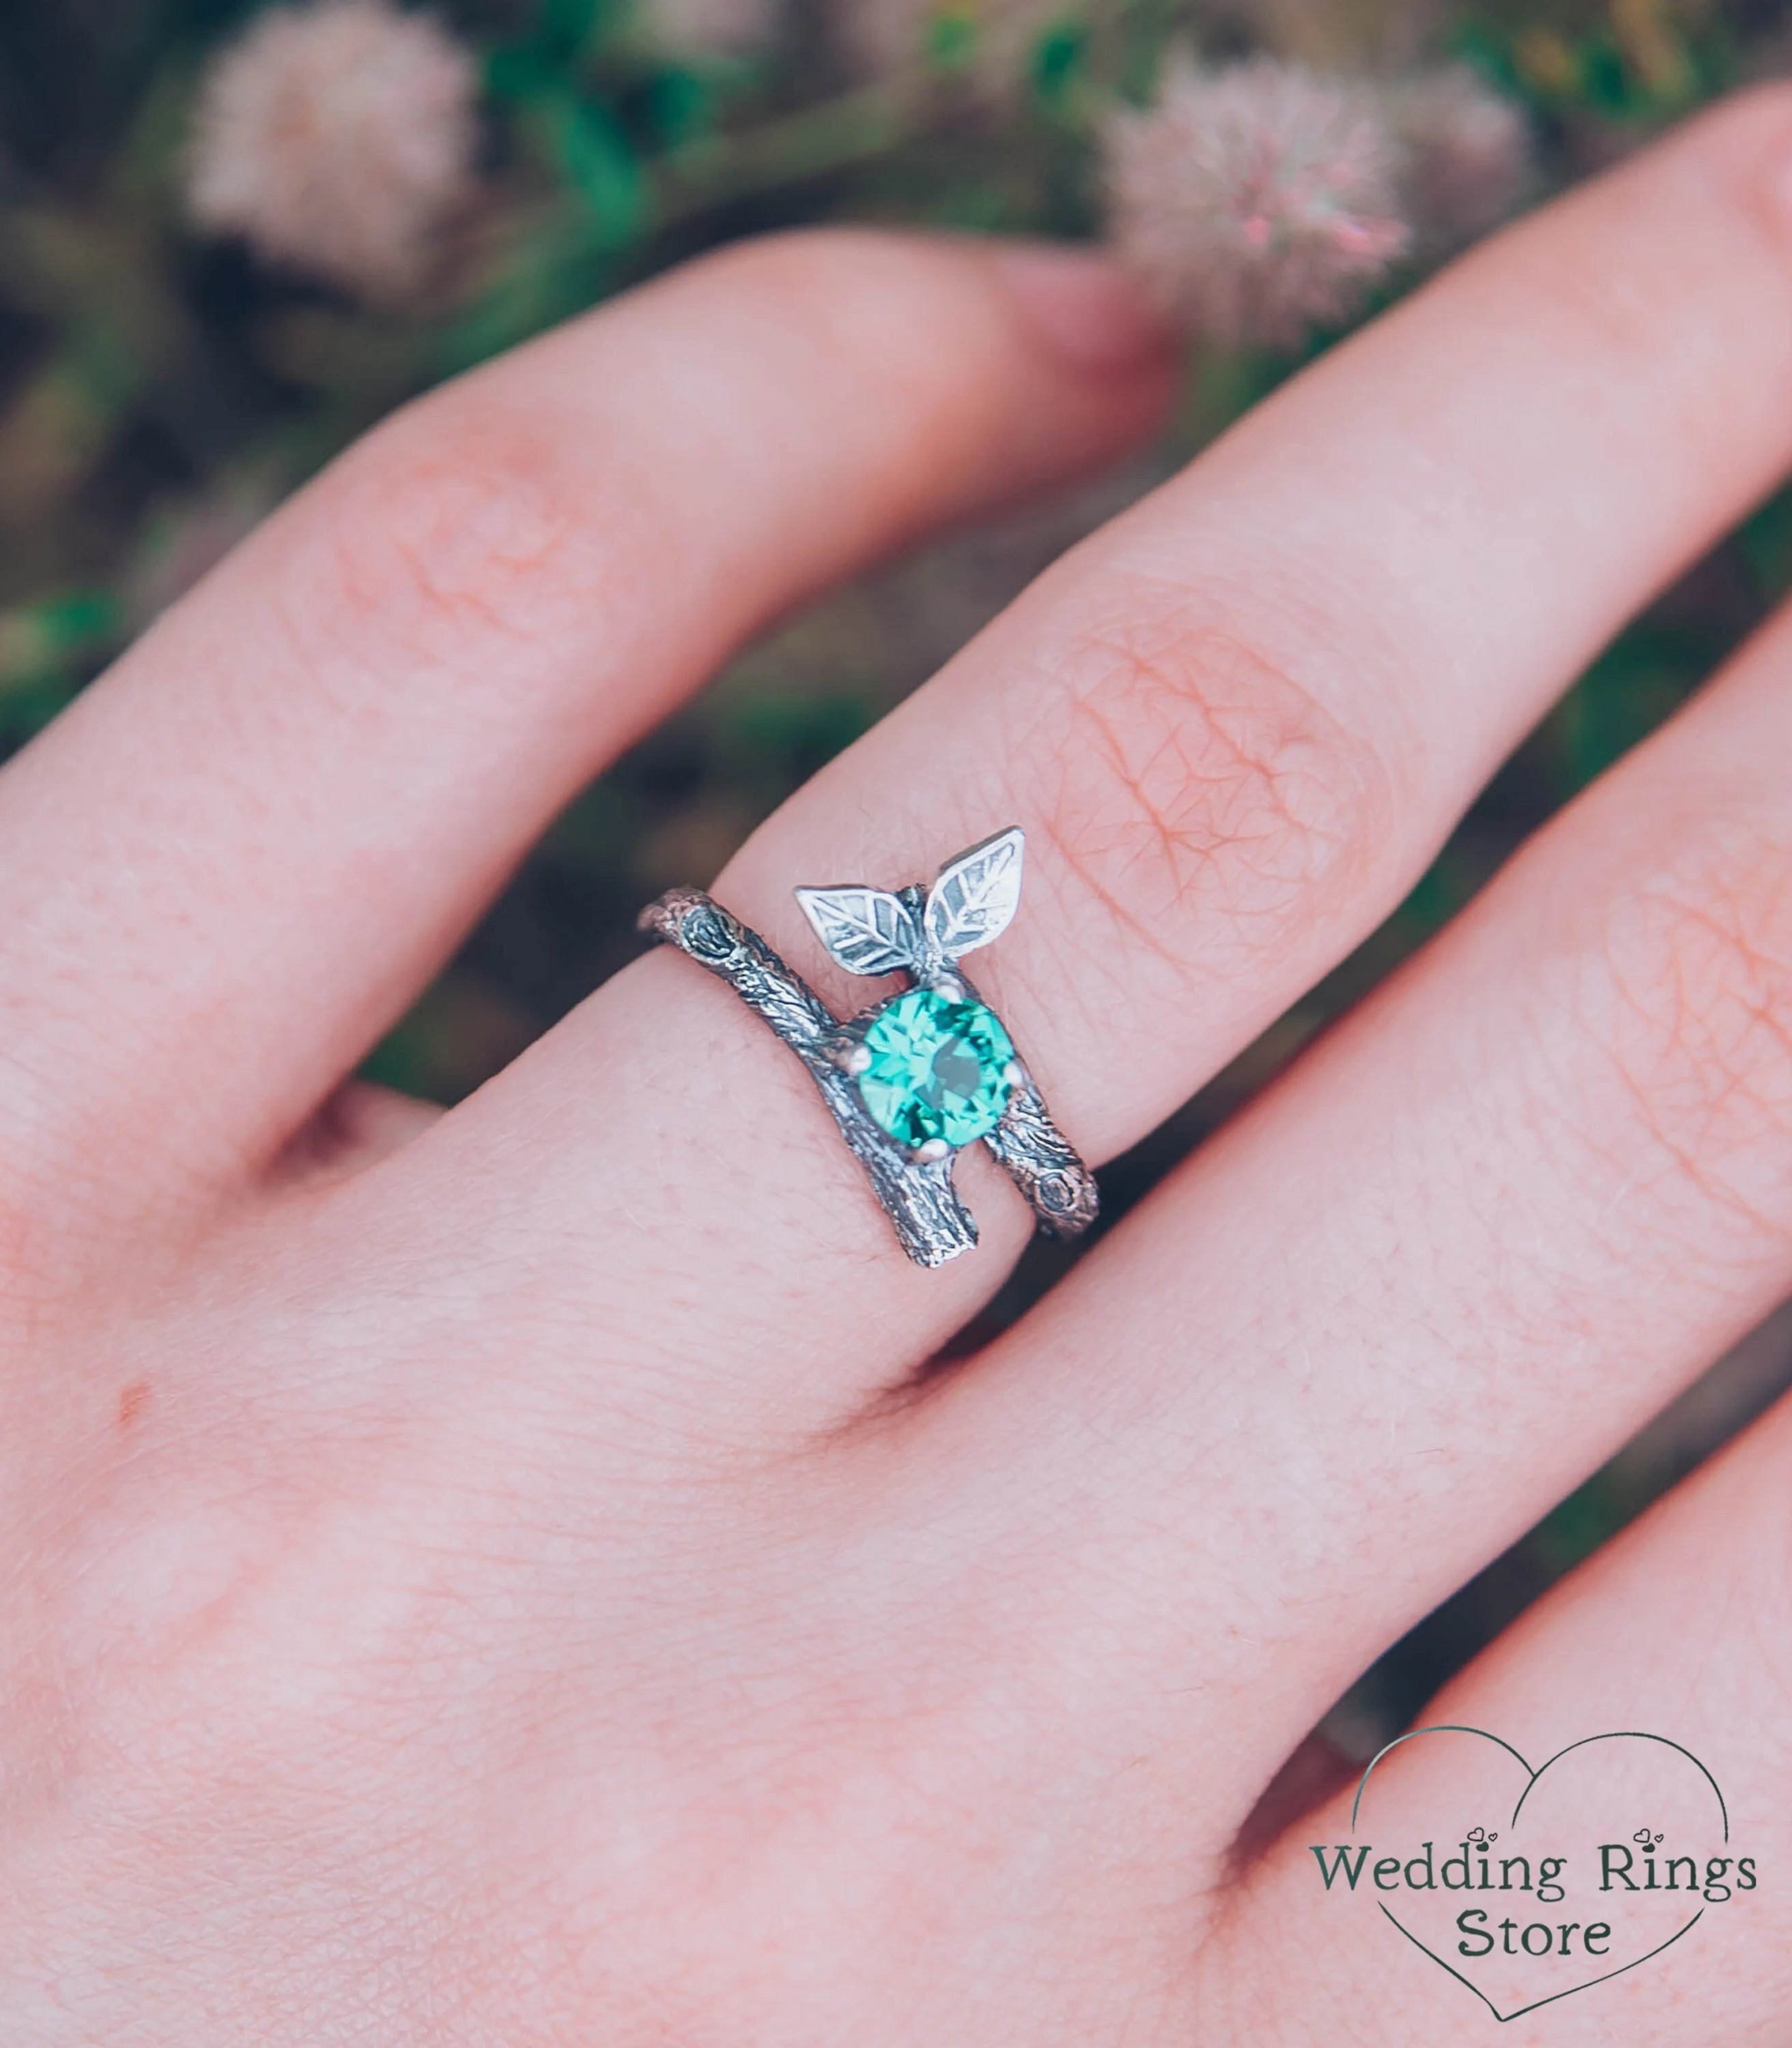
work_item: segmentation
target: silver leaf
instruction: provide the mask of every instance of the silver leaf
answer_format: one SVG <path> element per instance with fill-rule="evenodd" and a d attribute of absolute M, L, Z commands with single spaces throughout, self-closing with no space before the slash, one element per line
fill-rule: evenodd
<path fill-rule="evenodd" d="M 1006 929 L 1018 907 L 1022 882 L 1024 836 L 1021 828 L 1014 826 L 963 852 L 942 870 L 929 894 L 925 913 L 925 933 L 933 948 L 949 960 L 992 942 Z"/>
<path fill-rule="evenodd" d="M 866 976 L 882 976 L 915 966 L 920 949 L 920 937 L 907 906 L 894 894 L 871 887 L 855 885 L 831 888 L 797 887 L 794 894 L 813 929 L 833 959 L 849 972 Z"/>

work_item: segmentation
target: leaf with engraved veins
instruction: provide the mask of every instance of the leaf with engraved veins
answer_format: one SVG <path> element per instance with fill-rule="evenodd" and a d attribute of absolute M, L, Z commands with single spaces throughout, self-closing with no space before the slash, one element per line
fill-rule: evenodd
<path fill-rule="evenodd" d="M 1024 836 L 1022 828 L 1014 826 L 961 853 L 943 869 L 929 894 L 924 914 L 926 934 L 934 948 L 948 960 L 992 942 L 1007 929 L 1018 907 L 1022 882 Z"/>
<path fill-rule="evenodd" d="M 855 975 L 876 977 L 916 966 L 920 952 L 920 935 L 907 906 L 894 894 L 862 885 L 828 888 L 799 887 L 794 892 L 800 905 L 828 952 L 839 964 Z"/>

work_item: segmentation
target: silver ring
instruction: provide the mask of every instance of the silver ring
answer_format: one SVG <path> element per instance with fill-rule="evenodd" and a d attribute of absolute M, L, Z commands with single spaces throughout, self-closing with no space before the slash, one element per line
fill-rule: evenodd
<path fill-rule="evenodd" d="M 985 840 L 947 863 L 929 888 L 916 884 L 892 892 L 863 885 L 796 889 L 797 901 L 832 959 L 855 976 L 906 977 L 906 990 L 842 1021 L 762 939 L 701 890 L 673 889 L 641 913 L 640 927 L 723 978 L 801 1059 L 871 1181 L 907 1255 L 925 1267 L 941 1265 L 975 1246 L 978 1228 L 952 1185 L 952 1160 L 968 1143 L 982 1142 L 1013 1178 L 1048 1235 L 1074 1237 L 1094 1222 L 1099 1202 L 1093 1174 L 1057 1129 L 1002 1022 L 979 997 L 958 965 L 964 955 L 998 938 L 1018 908 L 1025 836 L 1017 826 Z"/>

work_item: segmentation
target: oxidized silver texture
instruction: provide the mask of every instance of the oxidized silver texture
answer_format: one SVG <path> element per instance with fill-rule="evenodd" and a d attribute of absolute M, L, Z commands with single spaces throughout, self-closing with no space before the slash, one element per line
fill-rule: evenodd
<path fill-rule="evenodd" d="M 919 1265 L 934 1267 L 970 1250 L 977 1242 L 977 1225 L 952 1185 L 952 1152 L 930 1158 L 912 1152 L 884 1131 L 867 1110 L 850 1064 L 882 1002 L 841 1021 L 764 941 L 700 890 L 670 890 L 641 913 L 641 929 L 683 952 L 727 982 L 801 1060 L 889 1216 L 903 1249 Z M 796 891 L 806 916 L 837 963 L 858 975 L 897 974 L 957 999 L 981 1000 L 958 964 L 962 955 L 999 937 L 1018 906 L 1024 839 L 1015 827 L 976 845 L 947 863 L 930 889 L 916 884 L 893 893 L 858 885 Z M 1094 1176 L 1054 1124 L 1035 1083 L 1018 1061 L 1001 1120 L 982 1139 L 1030 1204 L 1042 1232 L 1061 1238 L 1079 1235 L 1095 1220 L 1099 1204 Z"/>

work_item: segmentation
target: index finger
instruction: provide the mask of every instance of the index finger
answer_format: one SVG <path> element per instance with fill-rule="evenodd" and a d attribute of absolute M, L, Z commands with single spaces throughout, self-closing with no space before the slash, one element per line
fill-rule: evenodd
<path fill-rule="evenodd" d="M 277 1148 L 409 999 L 533 837 L 585 779 L 701 682 L 737 643 L 809 592 L 941 522 L 1078 471 L 1123 449 L 1154 422 L 1171 378 L 1162 334 L 1119 278 L 1087 254 L 838 230 L 770 238 L 712 254 L 429 395 L 384 424 L 296 497 L 0 775 L 0 996 L 9 1055 L 0 1072 L 0 1201 L 17 1163 L 30 1162 L 33 1208 L 51 1175 L 127 1207 L 196 1186 L 204 1202 Z"/>

